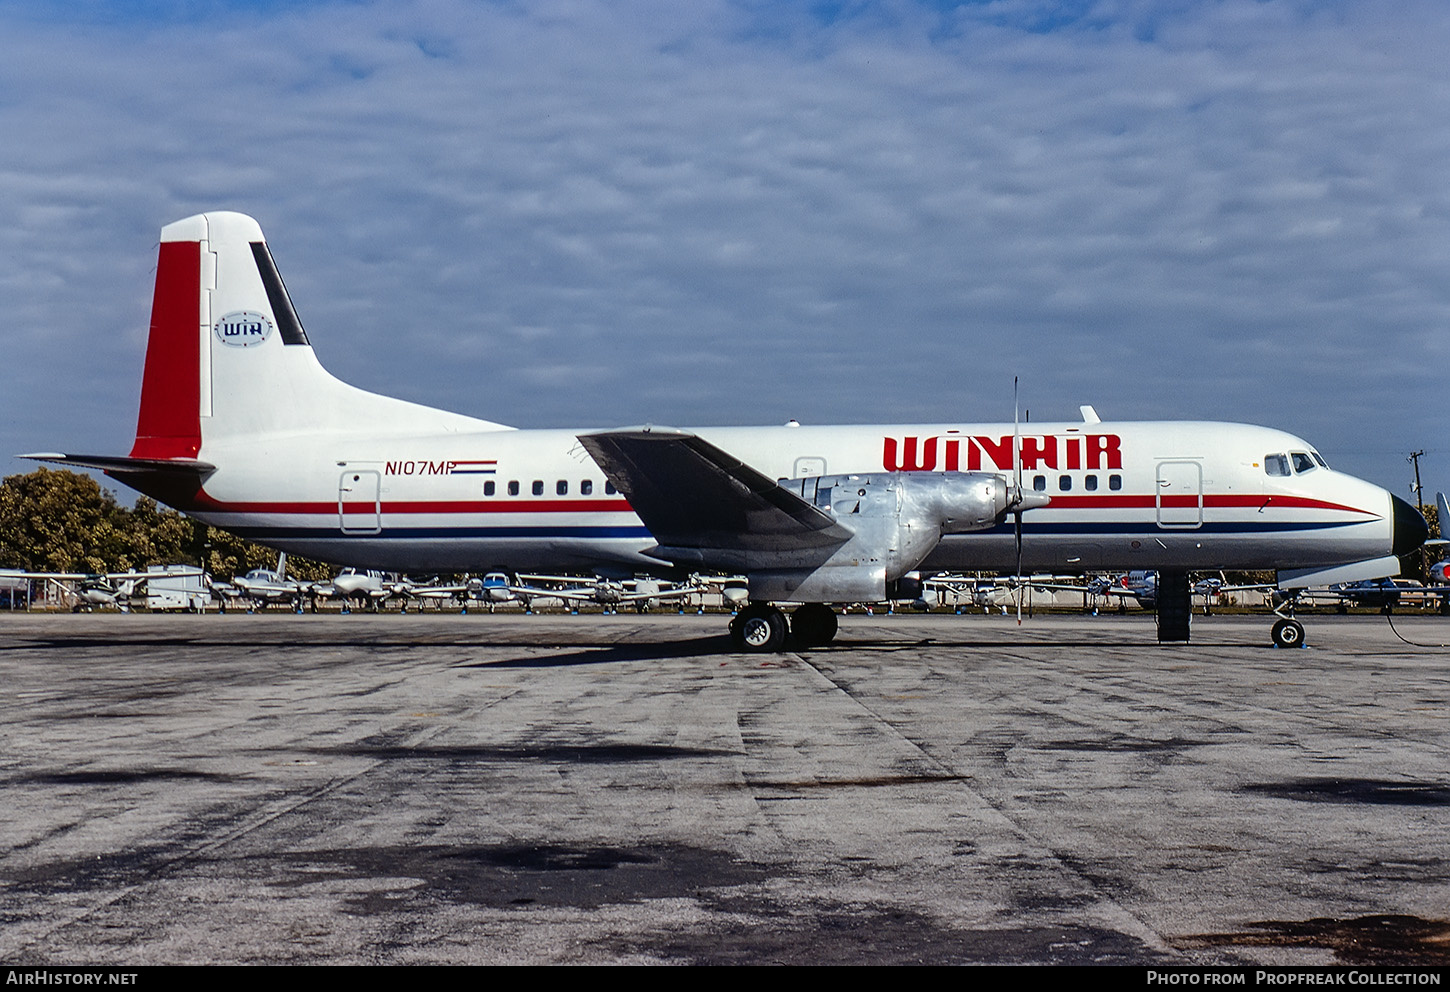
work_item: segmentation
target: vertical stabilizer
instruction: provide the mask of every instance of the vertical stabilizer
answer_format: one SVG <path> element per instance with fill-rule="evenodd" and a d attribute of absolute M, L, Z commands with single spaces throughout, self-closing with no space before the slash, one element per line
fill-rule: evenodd
<path fill-rule="evenodd" d="M 334 378 L 318 362 L 256 220 L 236 212 L 215 212 L 186 218 L 163 228 L 133 459 L 195 459 L 205 446 L 285 434 L 416 434 L 508 429 L 503 426 L 359 390 Z"/>

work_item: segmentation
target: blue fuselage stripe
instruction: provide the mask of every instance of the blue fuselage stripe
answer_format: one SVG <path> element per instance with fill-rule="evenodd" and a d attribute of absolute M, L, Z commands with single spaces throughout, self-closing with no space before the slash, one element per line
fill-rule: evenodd
<path fill-rule="evenodd" d="M 269 539 L 324 539 L 355 536 L 396 540 L 457 539 L 479 538 L 490 539 L 539 539 L 558 538 L 651 540 L 650 532 L 642 526 L 599 527 L 593 526 L 453 527 L 418 527 L 386 528 L 376 533 L 369 533 L 352 520 L 353 531 L 345 532 L 337 528 L 256 526 L 252 527 L 227 526 L 229 531 L 252 540 L 265 541 Z"/>

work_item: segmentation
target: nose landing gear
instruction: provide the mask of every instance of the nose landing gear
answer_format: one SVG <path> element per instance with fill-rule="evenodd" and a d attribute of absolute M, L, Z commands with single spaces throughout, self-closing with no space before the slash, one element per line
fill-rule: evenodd
<path fill-rule="evenodd" d="M 1289 593 L 1276 607 L 1274 612 L 1279 618 L 1271 628 L 1271 637 L 1275 647 L 1284 648 L 1297 648 L 1305 646 L 1305 633 L 1303 625 L 1294 618 L 1294 607 L 1298 594 L 1297 590 Z"/>

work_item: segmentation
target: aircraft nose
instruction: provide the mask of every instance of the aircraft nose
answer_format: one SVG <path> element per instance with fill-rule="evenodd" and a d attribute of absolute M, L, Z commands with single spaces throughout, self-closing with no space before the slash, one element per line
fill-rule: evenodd
<path fill-rule="evenodd" d="M 1420 547 L 1429 538 L 1429 530 L 1426 520 L 1418 510 L 1397 496 L 1392 495 L 1393 529 L 1393 538 L 1392 553 L 1398 556 L 1410 553 Z"/>

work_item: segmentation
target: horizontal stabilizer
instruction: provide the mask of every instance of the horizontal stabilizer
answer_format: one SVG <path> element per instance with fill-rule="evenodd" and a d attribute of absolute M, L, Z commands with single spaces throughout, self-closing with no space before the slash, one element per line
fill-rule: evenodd
<path fill-rule="evenodd" d="M 23 458 L 68 466 L 98 469 L 113 473 L 153 474 L 162 473 L 203 475 L 215 471 L 216 466 L 206 462 L 193 459 L 154 459 L 117 456 L 85 455 L 54 453 L 33 453 L 16 456 Z"/>
<path fill-rule="evenodd" d="M 628 498 L 629 503 L 662 547 L 672 549 L 784 552 L 838 547 L 853 535 L 831 515 L 780 486 L 776 482 L 694 434 L 669 428 L 644 427 L 581 435 L 579 439 L 613 484 Z"/>

